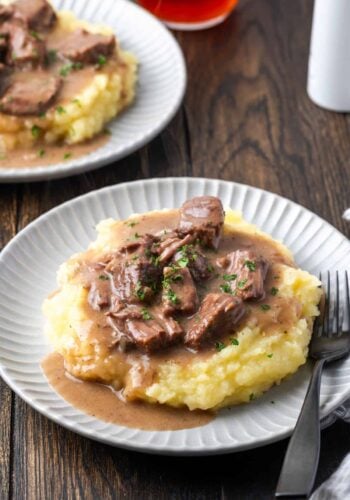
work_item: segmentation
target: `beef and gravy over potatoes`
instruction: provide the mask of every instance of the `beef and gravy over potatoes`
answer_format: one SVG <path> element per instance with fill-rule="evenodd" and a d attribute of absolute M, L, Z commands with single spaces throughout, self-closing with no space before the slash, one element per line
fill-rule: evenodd
<path fill-rule="evenodd" d="M 50 382 L 66 399 L 87 412 L 105 420 L 142 428 L 179 428 L 205 424 L 207 416 L 197 410 L 214 410 L 254 399 L 305 363 L 314 318 L 319 314 L 318 305 L 322 292 L 317 278 L 296 267 L 289 250 L 253 225 L 244 221 L 239 213 L 228 209 L 225 214 L 220 200 L 215 197 L 203 196 L 190 199 L 179 209 L 156 211 L 132 216 L 123 221 L 105 220 L 98 225 L 98 238 L 85 252 L 74 255 L 62 265 L 58 273 L 59 289 L 46 299 L 43 308 L 47 321 L 46 332 L 55 350 L 42 364 Z M 177 415 L 174 409 L 160 413 L 160 408 L 187 408 Z"/>
<path fill-rule="evenodd" d="M 0 166 L 28 166 L 61 162 L 89 152 L 102 145 L 107 139 L 105 125 L 133 100 L 135 92 L 137 62 L 133 55 L 121 49 L 112 30 L 107 27 L 94 25 L 78 19 L 69 11 L 56 12 L 47 0 L 18 0 L 7 2 L 0 0 Z"/>

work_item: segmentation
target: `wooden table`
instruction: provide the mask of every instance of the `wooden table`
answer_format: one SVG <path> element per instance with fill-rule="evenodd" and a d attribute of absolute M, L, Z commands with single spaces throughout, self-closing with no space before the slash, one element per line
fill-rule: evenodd
<path fill-rule="evenodd" d="M 308 99 L 305 89 L 312 7 L 312 0 L 242 0 L 237 11 L 222 25 L 210 30 L 196 33 L 175 33 L 187 60 L 189 79 L 184 105 L 167 129 L 149 145 L 122 161 L 93 172 L 63 180 L 20 185 L 4 185 L 0 187 L 0 245 L 5 245 L 15 234 L 43 212 L 73 197 L 104 186 L 142 178 L 172 176 L 199 176 L 225 179 L 254 185 L 286 196 L 314 211 L 350 237 L 350 226 L 340 219 L 343 211 L 350 203 L 350 115 L 331 113 L 318 108 Z M 112 448 L 80 437 L 51 422 L 30 408 L 0 381 L 0 498 L 33 499 L 107 499 L 111 498 L 150 499 L 271 499 L 287 443 L 283 441 L 260 449 L 220 457 L 198 458 L 172 458 L 152 456 Z M 316 483 L 323 481 L 337 466 L 350 447 L 350 426 L 339 422 L 323 432 L 320 467 Z"/>

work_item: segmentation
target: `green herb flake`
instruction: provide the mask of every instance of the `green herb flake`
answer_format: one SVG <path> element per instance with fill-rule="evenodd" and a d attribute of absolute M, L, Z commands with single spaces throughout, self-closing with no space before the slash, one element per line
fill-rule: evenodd
<path fill-rule="evenodd" d="M 65 114 L 66 112 L 65 108 L 60 105 L 56 107 L 56 112 L 59 114 Z"/>
<path fill-rule="evenodd" d="M 38 152 L 38 157 L 42 158 L 46 153 L 47 152 L 43 149 L 40 149 Z"/>
<path fill-rule="evenodd" d="M 80 107 L 81 107 L 81 103 L 79 99 L 76 98 L 72 100 L 73 103 Z"/>
<path fill-rule="evenodd" d="M 31 129 L 32 136 L 35 138 L 38 138 L 41 132 L 41 128 L 36 125 L 33 125 Z"/>
<path fill-rule="evenodd" d="M 99 67 L 103 67 L 107 62 L 107 58 L 103 55 L 101 53 L 98 57 L 98 59 L 97 63 Z"/>
<path fill-rule="evenodd" d="M 40 36 L 39 35 L 36 31 L 32 30 L 33 31 L 30 31 L 31 36 L 37 40 L 41 40 Z"/>
<path fill-rule="evenodd" d="M 68 76 L 71 72 L 73 68 L 73 67 L 72 63 L 65 64 L 67 65 L 62 66 L 59 72 L 60 75 L 64 77 Z"/>
<path fill-rule="evenodd" d="M 135 221 L 125 221 L 127 222 L 123 223 L 129 227 L 133 227 L 139 223 Z"/>
<path fill-rule="evenodd" d="M 225 283 L 219 286 L 220 291 L 224 293 L 228 293 L 231 294 L 232 292 L 232 290 L 229 284 L 227 283 Z"/>
<path fill-rule="evenodd" d="M 237 276 L 237 274 L 224 274 L 223 277 L 224 280 L 227 281 L 232 281 L 236 280 Z"/>
<path fill-rule="evenodd" d="M 272 287 L 270 291 L 271 295 L 276 296 L 279 290 L 277 289 L 279 288 L 273 287 Z"/>
<path fill-rule="evenodd" d="M 271 308 L 271 306 L 267 304 L 261 304 L 260 307 L 261 310 L 266 311 L 270 310 Z"/>
<path fill-rule="evenodd" d="M 256 263 L 254 261 L 246 260 L 244 263 L 244 265 L 250 270 L 248 271 L 252 271 L 252 272 L 256 270 Z"/>
<path fill-rule="evenodd" d="M 137 296 L 139 300 L 143 301 L 145 298 L 145 292 L 140 281 L 139 283 L 138 281 L 137 286 L 135 291 L 135 295 Z"/>
<path fill-rule="evenodd" d="M 139 255 L 135 254 L 137 255 L 132 256 L 132 261 L 136 261 L 139 257 Z"/>
<path fill-rule="evenodd" d="M 189 259 L 187 257 L 184 257 L 180 258 L 177 262 L 178 266 L 182 268 L 183 268 L 187 267 L 189 263 Z"/>
<path fill-rule="evenodd" d="M 239 345 L 239 343 L 238 339 L 234 338 L 230 338 L 230 341 L 232 345 L 237 346 Z"/>
<path fill-rule="evenodd" d="M 64 154 L 63 159 L 66 160 L 67 160 L 72 157 L 72 153 L 68 152 Z"/>
<path fill-rule="evenodd" d="M 226 346 L 223 342 L 216 342 L 215 345 L 216 350 L 219 352 L 223 350 Z"/>
<path fill-rule="evenodd" d="M 141 310 L 142 318 L 145 320 L 150 320 L 154 318 L 152 316 L 146 308 L 144 308 Z"/>
<path fill-rule="evenodd" d="M 272 358 L 273 357 L 273 353 L 269 353 L 271 354 L 267 354 L 268 359 L 269 358 Z"/>
<path fill-rule="evenodd" d="M 135 238 L 133 239 L 139 239 L 140 238 L 140 234 L 136 232 L 135 232 L 133 237 Z"/>
<path fill-rule="evenodd" d="M 180 301 L 179 300 L 176 294 L 171 288 L 167 288 L 166 294 L 166 298 L 171 302 L 174 304 L 176 304 Z"/>
<path fill-rule="evenodd" d="M 108 276 L 101 274 L 98 278 L 103 281 L 107 281 L 109 279 Z"/>
<path fill-rule="evenodd" d="M 249 400 L 252 401 L 256 398 L 255 394 L 253 393 L 252 392 L 249 396 Z"/>
<path fill-rule="evenodd" d="M 245 286 L 248 280 L 247 279 L 243 279 L 243 280 L 238 281 L 237 286 L 239 289 L 243 289 Z"/>
<path fill-rule="evenodd" d="M 214 266 L 210 264 L 208 264 L 207 267 L 208 272 L 212 273 L 214 270 Z"/>
<path fill-rule="evenodd" d="M 49 64 L 52 64 L 56 62 L 57 58 L 57 51 L 53 49 L 52 49 L 47 52 L 47 60 Z"/>

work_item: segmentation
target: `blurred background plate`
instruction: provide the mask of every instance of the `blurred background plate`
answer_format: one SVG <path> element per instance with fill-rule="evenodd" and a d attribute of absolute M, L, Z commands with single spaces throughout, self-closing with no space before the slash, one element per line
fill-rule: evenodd
<path fill-rule="evenodd" d="M 207 194 L 220 197 L 224 206 L 240 210 L 248 221 L 255 223 L 275 238 L 281 240 L 293 251 L 298 265 L 315 274 L 320 270 L 350 268 L 350 241 L 333 227 L 313 213 L 286 199 L 259 189 L 231 182 L 196 178 L 165 178 L 121 184 L 94 191 L 66 203 L 48 212 L 26 227 L 9 243 L 0 256 L 0 373 L 13 390 L 35 409 L 54 421 L 77 433 L 112 445 L 153 453 L 186 455 L 223 453 L 242 450 L 270 443 L 288 436 L 293 429 L 305 395 L 310 369 L 308 365 L 252 403 L 238 406 L 221 411 L 215 420 L 203 427 L 174 431 L 141 431 L 103 422 L 72 407 L 51 389 L 40 369 L 40 361 L 50 349 L 43 335 L 42 300 L 57 287 L 56 278 L 57 267 L 74 253 L 85 249 L 96 236 L 95 224 L 106 217 L 125 218 L 133 213 L 165 208 L 179 207 L 187 198 Z M 321 393 L 321 415 L 326 416 L 350 395 L 350 358 L 332 364 L 323 375 Z"/>
<path fill-rule="evenodd" d="M 123 49 L 134 53 L 139 61 L 139 77 L 135 102 L 108 125 L 111 135 L 107 144 L 88 155 L 59 164 L 27 168 L 6 168 L 5 163 L 0 169 L 0 182 L 12 182 L 35 181 L 63 177 L 91 170 L 120 159 L 133 152 L 154 138 L 170 121 L 178 109 L 182 101 L 186 85 L 186 70 L 182 52 L 173 36 L 158 20 L 143 9 L 126 0 L 105 0 L 101 1 L 81 0 L 54 0 L 53 2 L 57 10 L 71 10 L 80 18 L 97 24 L 101 23 L 112 27 Z"/>

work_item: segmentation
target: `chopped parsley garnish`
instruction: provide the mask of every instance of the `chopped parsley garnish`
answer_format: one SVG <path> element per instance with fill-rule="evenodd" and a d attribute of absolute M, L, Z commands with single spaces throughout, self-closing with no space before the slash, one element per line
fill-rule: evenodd
<path fill-rule="evenodd" d="M 47 59 L 49 64 L 52 64 L 56 62 L 57 58 L 57 51 L 52 49 L 47 52 Z"/>
<path fill-rule="evenodd" d="M 73 153 L 68 152 L 64 154 L 63 159 L 66 160 L 70 158 L 71 158 L 72 154 Z"/>
<path fill-rule="evenodd" d="M 102 274 L 97 277 L 101 280 L 106 281 L 109 279 L 108 276 Z"/>
<path fill-rule="evenodd" d="M 154 318 L 152 316 L 146 308 L 143 308 L 141 312 L 142 316 L 144 320 L 150 320 Z"/>
<path fill-rule="evenodd" d="M 230 293 L 231 295 L 232 291 L 232 290 L 229 284 L 227 283 L 225 283 L 219 286 L 221 292 L 222 291 L 224 293 Z"/>
<path fill-rule="evenodd" d="M 35 125 L 33 125 L 31 129 L 32 136 L 35 138 L 38 138 L 41 132 L 41 128 L 39 126 Z"/>
<path fill-rule="evenodd" d="M 139 258 L 139 254 L 138 256 L 137 254 L 133 256 L 132 259 L 134 261 L 135 261 Z"/>
<path fill-rule="evenodd" d="M 30 31 L 31 36 L 36 39 L 39 40 L 41 39 L 39 35 L 36 31 L 32 30 L 33 31 Z"/>
<path fill-rule="evenodd" d="M 139 223 L 135 221 L 126 221 L 125 224 L 129 227 L 133 227 L 137 224 Z"/>
<path fill-rule="evenodd" d="M 65 108 L 60 105 L 56 107 L 56 112 L 60 114 L 65 114 L 66 112 Z"/>
<path fill-rule="evenodd" d="M 271 295 L 276 296 L 279 290 L 277 289 L 279 288 L 273 287 L 272 287 L 270 291 Z"/>
<path fill-rule="evenodd" d="M 135 233 L 134 234 L 134 239 L 136 239 L 140 238 L 140 236 L 137 232 Z"/>
<path fill-rule="evenodd" d="M 207 267 L 208 272 L 213 272 L 214 270 L 214 266 L 210 264 L 208 264 Z"/>
<path fill-rule="evenodd" d="M 273 353 L 269 353 L 271 354 L 267 354 L 268 359 L 269 358 L 272 358 L 273 357 Z"/>
<path fill-rule="evenodd" d="M 46 117 L 46 113 L 45 112 L 41 112 L 39 115 L 40 118 L 42 118 Z"/>
<path fill-rule="evenodd" d="M 171 302 L 174 304 L 177 304 L 179 300 L 176 294 L 171 288 L 167 288 L 166 294 L 166 298 Z"/>
<path fill-rule="evenodd" d="M 76 98 L 72 100 L 73 103 L 80 107 L 81 107 L 81 103 L 79 99 Z"/>
<path fill-rule="evenodd" d="M 47 152 L 43 149 L 40 149 L 38 152 L 38 156 L 41 157 L 43 157 L 46 153 Z"/>
<path fill-rule="evenodd" d="M 251 401 L 255 399 L 255 394 L 253 393 L 251 393 L 249 397 L 250 402 Z"/>
<path fill-rule="evenodd" d="M 98 61 L 97 62 L 99 67 L 100 67 L 104 66 L 107 62 L 107 58 L 103 55 L 100 54 L 98 57 Z"/>
<path fill-rule="evenodd" d="M 138 298 L 139 300 L 143 301 L 145 298 L 145 292 L 143 287 L 142 286 L 141 282 L 138 282 L 135 290 L 135 294 Z"/>
<path fill-rule="evenodd" d="M 80 62 L 76 62 L 74 63 L 68 63 L 62 66 L 59 73 L 60 73 L 61 76 L 65 77 L 69 75 L 73 70 L 79 70 L 83 68 L 83 64 Z"/>
<path fill-rule="evenodd" d="M 152 253 L 151 258 L 152 265 L 153 264 L 156 266 L 160 265 L 159 264 L 160 257 L 156 255 L 153 255 Z"/>
<path fill-rule="evenodd" d="M 224 274 L 223 277 L 224 280 L 227 281 L 231 281 L 236 280 L 237 276 L 237 274 Z"/>
<path fill-rule="evenodd" d="M 267 304 L 261 304 L 260 307 L 261 310 L 266 311 L 270 310 L 271 308 L 271 306 Z"/>
<path fill-rule="evenodd" d="M 216 350 L 219 352 L 223 350 L 226 346 L 223 342 L 216 342 L 215 345 Z"/>
<path fill-rule="evenodd" d="M 243 280 L 238 281 L 237 286 L 239 289 L 243 289 L 245 286 L 248 280 L 247 279 L 243 279 Z"/>
<path fill-rule="evenodd" d="M 174 282 L 182 281 L 183 280 L 183 276 L 179 274 L 171 276 L 171 280 Z"/>
<path fill-rule="evenodd" d="M 256 269 L 256 263 L 254 261 L 246 260 L 244 263 L 244 264 L 249 270 L 250 271 L 255 271 Z"/>
<path fill-rule="evenodd" d="M 189 259 L 187 257 L 184 257 L 180 258 L 177 262 L 178 266 L 182 268 L 183 268 L 187 267 L 189 263 Z"/>
<path fill-rule="evenodd" d="M 232 345 L 238 346 L 239 344 L 239 343 L 238 339 L 234 338 L 230 338 L 230 341 Z"/>

